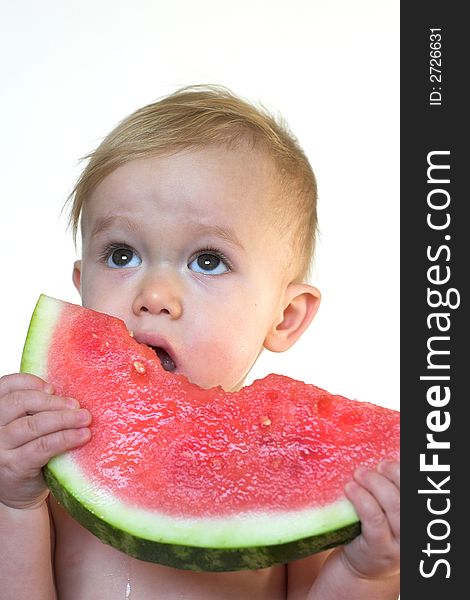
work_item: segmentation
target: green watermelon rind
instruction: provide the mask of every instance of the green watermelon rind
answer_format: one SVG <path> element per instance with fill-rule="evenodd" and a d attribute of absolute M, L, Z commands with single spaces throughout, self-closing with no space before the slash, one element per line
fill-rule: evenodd
<path fill-rule="evenodd" d="M 79 469 L 69 454 L 56 457 L 44 468 L 45 480 L 55 498 L 81 524 L 93 533 L 102 541 L 135 558 L 176 568 L 197 571 L 229 571 L 264 568 L 276 564 L 290 562 L 349 542 L 360 533 L 360 525 L 351 504 L 345 499 L 326 507 L 297 512 L 272 514 L 239 514 L 231 518 L 184 519 L 155 514 L 150 511 L 126 505 L 79 475 Z M 289 522 L 297 526 L 289 532 Z M 295 529 L 303 532 L 300 538 Z"/>
<path fill-rule="evenodd" d="M 74 461 L 72 451 L 52 459 L 43 469 L 45 480 L 53 495 L 78 522 L 104 542 L 136 558 L 173 567 L 198 571 L 228 571 L 263 568 L 275 564 L 289 562 L 348 542 L 360 533 L 360 523 L 351 503 L 345 497 L 328 506 L 297 511 L 284 511 L 277 513 L 245 513 L 230 517 L 186 519 L 168 516 L 125 504 L 88 480 Z M 27 335 L 21 363 L 21 371 L 32 373 L 47 379 L 47 351 L 57 322 L 66 303 L 42 294 L 35 308 Z"/>
<path fill-rule="evenodd" d="M 47 378 L 47 350 L 50 344 L 54 330 L 54 325 L 57 321 L 62 311 L 64 303 L 48 296 L 41 295 L 38 300 L 31 319 L 24 346 L 21 361 L 20 372 L 31 373 L 43 378 Z"/>

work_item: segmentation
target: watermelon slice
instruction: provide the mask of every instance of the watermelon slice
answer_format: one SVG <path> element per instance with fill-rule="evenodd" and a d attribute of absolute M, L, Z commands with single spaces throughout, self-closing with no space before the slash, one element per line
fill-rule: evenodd
<path fill-rule="evenodd" d="M 92 413 L 92 440 L 84 446 L 51 459 L 43 473 L 53 494 L 72 516 L 104 542 L 136 558 L 183 569 L 221 571 L 261 568 L 277 563 L 287 562 L 349 541 L 361 531 L 357 515 L 342 491 L 358 464 L 373 467 L 383 458 L 398 458 L 399 438 L 399 412 L 348 399 L 284 376 L 270 375 L 233 394 L 218 388 L 204 390 L 190 383 L 184 376 L 165 371 L 153 349 L 133 339 L 122 320 L 42 295 L 34 311 L 24 349 L 20 370 L 38 375 L 54 384 L 58 395 L 74 397 Z"/>

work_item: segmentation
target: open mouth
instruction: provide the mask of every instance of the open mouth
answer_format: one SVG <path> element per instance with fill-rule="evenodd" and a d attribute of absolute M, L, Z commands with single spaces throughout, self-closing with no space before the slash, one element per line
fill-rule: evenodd
<path fill-rule="evenodd" d="M 171 372 L 175 371 L 176 367 L 174 360 L 171 357 L 166 350 L 160 347 L 150 345 L 149 347 L 156 353 L 160 361 L 163 368 L 167 371 Z"/>

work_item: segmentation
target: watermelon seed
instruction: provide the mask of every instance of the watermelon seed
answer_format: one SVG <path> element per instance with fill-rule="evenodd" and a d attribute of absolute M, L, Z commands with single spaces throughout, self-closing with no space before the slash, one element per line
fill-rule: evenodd
<path fill-rule="evenodd" d="M 265 416 L 260 419 L 260 423 L 262 427 L 268 427 L 272 422 L 268 416 Z"/>
<path fill-rule="evenodd" d="M 128 332 L 129 336 L 133 338 L 134 336 L 134 332 L 132 330 L 128 330 Z"/>
<path fill-rule="evenodd" d="M 146 372 L 145 366 L 141 363 L 137 361 L 136 360 L 133 364 L 133 365 L 135 369 L 138 373 L 143 374 Z"/>

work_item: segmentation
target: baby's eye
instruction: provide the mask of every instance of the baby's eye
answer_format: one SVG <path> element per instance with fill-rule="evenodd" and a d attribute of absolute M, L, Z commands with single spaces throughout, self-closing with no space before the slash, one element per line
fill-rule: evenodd
<path fill-rule="evenodd" d="M 136 267 L 140 265 L 142 261 L 140 257 L 130 248 L 123 247 L 119 248 L 112 249 L 108 252 L 107 257 L 106 263 L 109 267 L 114 268 Z"/>
<path fill-rule="evenodd" d="M 224 257 L 214 252 L 202 252 L 192 260 L 191 260 L 187 267 L 197 273 L 215 275 L 220 275 L 230 271 L 230 268 L 228 264 L 228 260 Z"/>

